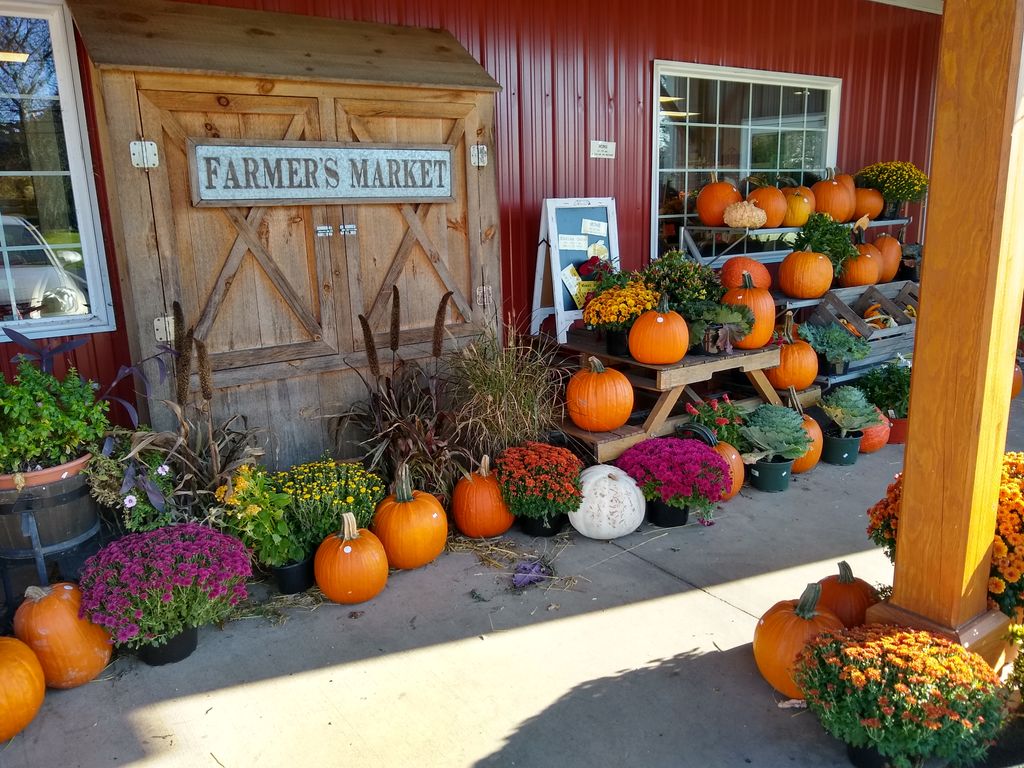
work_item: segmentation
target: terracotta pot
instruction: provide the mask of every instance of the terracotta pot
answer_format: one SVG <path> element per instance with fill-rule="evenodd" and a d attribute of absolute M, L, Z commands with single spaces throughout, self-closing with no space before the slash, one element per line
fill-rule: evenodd
<path fill-rule="evenodd" d="M 30 472 L 21 473 L 24 483 L 24 487 L 32 487 L 51 483 L 77 475 L 84 467 L 92 456 L 88 453 L 74 460 L 57 466 Z M 0 490 L 13 490 L 17 488 L 15 480 L 17 474 L 0 474 Z"/>

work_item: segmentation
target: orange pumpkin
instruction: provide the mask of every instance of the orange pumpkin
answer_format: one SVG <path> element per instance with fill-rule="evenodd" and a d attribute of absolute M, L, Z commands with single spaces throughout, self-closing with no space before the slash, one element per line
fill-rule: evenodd
<path fill-rule="evenodd" d="M 743 285 L 738 288 L 727 290 L 720 303 L 735 305 L 744 305 L 751 309 L 754 319 L 749 333 L 735 342 L 734 346 L 741 349 L 759 349 L 769 342 L 774 331 L 775 311 L 774 299 L 768 290 L 755 287 L 748 272 L 743 272 Z"/>
<path fill-rule="evenodd" d="M 846 561 L 842 561 L 838 563 L 839 574 L 820 579 L 821 592 L 819 606 L 832 611 L 846 627 L 850 628 L 864 624 L 867 608 L 879 602 L 879 596 L 874 587 L 867 582 L 854 576 L 852 570 Z"/>
<path fill-rule="evenodd" d="M 33 649 L 43 669 L 47 686 L 59 689 L 73 688 L 94 680 L 108 664 L 113 650 L 110 635 L 102 628 L 79 616 L 81 593 L 77 585 L 65 581 L 46 587 L 30 586 L 25 593 L 25 600 L 14 614 L 14 635 Z"/>
<path fill-rule="evenodd" d="M 802 416 L 802 426 L 805 432 L 811 440 L 811 444 L 802 456 L 793 461 L 792 471 L 795 475 L 812 470 L 819 463 L 823 447 L 823 433 L 819 424 L 814 418 L 804 413 L 795 388 L 789 387 L 790 406 Z"/>
<path fill-rule="evenodd" d="M 737 495 L 742 487 L 745 477 L 745 470 L 743 461 L 741 456 L 735 447 L 728 443 L 719 441 L 714 447 L 715 451 L 724 458 L 728 465 L 730 470 L 731 484 L 729 488 L 722 497 L 722 501 L 730 499 Z"/>
<path fill-rule="evenodd" d="M 882 423 L 876 426 L 864 428 L 862 431 L 862 437 L 859 449 L 859 453 L 872 453 L 880 449 L 888 443 L 891 427 L 891 423 L 887 417 L 876 407 L 875 409 Z"/>
<path fill-rule="evenodd" d="M 753 652 L 758 669 L 766 681 L 779 692 L 791 699 L 803 698 L 803 694 L 794 679 L 793 674 L 797 662 L 797 658 L 809 641 L 825 631 L 841 631 L 844 627 L 843 623 L 835 613 L 818 605 L 822 585 L 814 583 L 808 585 L 799 600 L 782 601 L 774 605 L 761 617 L 754 631 Z"/>
<path fill-rule="evenodd" d="M 380 540 L 369 530 L 359 529 L 354 514 L 345 512 L 342 516 L 343 530 L 325 538 L 318 548 L 314 560 L 314 574 L 317 585 L 328 599 L 341 604 L 355 604 L 370 600 L 385 588 L 388 577 L 388 557 Z"/>
<path fill-rule="evenodd" d="M 787 211 L 787 203 L 785 195 L 777 188 L 772 186 L 758 187 L 747 195 L 747 201 L 764 210 L 766 214 L 765 228 L 775 228 L 781 226 Z"/>
<path fill-rule="evenodd" d="M 712 181 L 703 187 L 698 194 L 696 205 L 698 215 L 702 223 L 708 226 L 724 226 L 724 211 L 730 205 L 743 200 L 742 195 L 730 182 L 718 181 L 717 173 L 712 172 L 711 177 Z"/>
<path fill-rule="evenodd" d="M 850 194 L 855 196 L 856 187 L 854 177 L 850 175 L 836 172 L 834 175 L 835 180 L 844 187 Z"/>
<path fill-rule="evenodd" d="M 1014 367 L 1011 394 L 1011 399 L 1016 398 L 1024 387 L 1024 373 L 1021 368 L 1020 365 L 1015 363 Z"/>
<path fill-rule="evenodd" d="M 638 317 L 630 329 L 628 337 L 628 345 L 631 356 L 640 363 L 655 365 L 667 365 L 677 363 L 683 359 L 689 347 L 689 332 L 686 322 L 681 315 L 669 309 L 667 294 L 663 294 L 656 309 L 647 311 Z"/>
<path fill-rule="evenodd" d="M 858 219 L 866 216 L 869 219 L 874 221 L 884 208 L 884 199 L 879 191 L 869 188 L 855 188 L 855 206 L 853 218 Z"/>
<path fill-rule="evenodd" d="M 782 390 L 792 387 L 798 390 L 806 389 L 811 386 L 818 373 L 818 359 L 817 354 L 809 343 L 797 337 L 793 331 L 792 311 L 786 313 L 786 319 L 782 332 L 779 336 L 780 346 L 780 365 L 765 370 L 765 375 L 774 388 Z"/>
<path fill-rule="evenodd" d="M 902 245 L 897 238 L 883 234 L 874 240 L 873 244 L 880 254 L 879 277 L 877 283 L 891 282 L 896 276 L 902 260 Z"/>
<path fill-rule="evenodd" d="M 0 637 L 0 743 L 6 742 L 25 728 L 36 715 L 44 700 L 46 683 L 42 666 L 30 647 L 16 638 Z"/>
<path fill-rule="evenodd" d="M 878 282 L 880 271 L 881 255 L 873 245 L 863 243 L 856 246 L 858 252 L 857 256 L 850 257 L 843 261 L 839 279 L 840 286 L 848 287 L 872 285 Z"/>
<path fill-rule="evenodd" d="M 634 401 L 633 388 L 626 376 L 617 370 L 606 367 L 594 356 L 589 358 L 588 367 L 577 371 L 569 380 L 566 391 L 566 406 L 569 417 L 576 426 L 591 432 L 604 432 L 616 429 L 624 425 L 632 412 Z"/>
<path fill-rule="evenodd" d="M 742 287 L 742 278 L 743 272 L 749 272 L 755 287 L 767 289 L 771 287 L 771 276 L 765 265 L 751 258 L 742 256 L 734 256 L 725 261 L 719 273 L 719 280 L 726 289 Z"/>
<path fill-rule="evenodd" d="M 819 298 L 825 294 L 831 286 L 835 269 L 830 259 L 823 254 L 804 250 L 789 253 L 780 265 L 777 274 L 777 280 L 780 290 L 787 296 L 804 299 Z"/>
<path fill-rule="evenodd" d="M 815 207 L 816 211 L 830 215 L 835 221 L 842 222 L 848 221 L 852 218 L 855 207 L 855 201 L 853 192 L 835 178 L 833 171 L 829 169 L 827 178 L 816 183 L 811 187 L 815 197 Z"/>
<path fill-rule="evenodd" d="M 786 206 L 786 211 L 781 226 L 790 227 L 802 227 L 814 211 L 814 203 L 813 196 L 805 186 L 798 188 L 791 188 L 784 191 Z"/>
<path fill-rule="evenodd" d="M 395 568 L 414 569 L 433 561 L 444 549 L 447 536 L 447 521 L 445 511 L 437 498 L 426 492 L 413 489 L 408 465 L 402 463 L 396 471 L 395 492 L 377 504 L 372 530 L 383 544 L 390 565 Z"/>
<path fill-rule="evenodd" d="M 465 535 L 472 538 L 488 538 L 500 535 L 508 531 L 516 519 L 509 511 L 496 478 L 490 473 L 490 456 L 484 455 L 481 459 L 478 471 L 460 478 L 453 491 L 451 509 L 456 527 Z"/>

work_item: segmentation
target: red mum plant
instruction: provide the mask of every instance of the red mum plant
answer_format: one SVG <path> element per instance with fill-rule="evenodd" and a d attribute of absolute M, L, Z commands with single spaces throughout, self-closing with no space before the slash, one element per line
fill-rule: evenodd
<path fill-rule="evenodd" d="M 1004 692 L 997 675 L 981 657 L 958 644 L 928 632 L 883 625 L 866 625 L 838 632 L 823 633 L 806 646 L 799 659 L 795 676 L 810 708 L 830 734 L 856 748 L 873 748 L 897 768 L 911 768 L 932 757 L 947 760 L 953 765 L 966 765 L 981 761 L 1001 727 L 1007 712 Z"/>
<path fill-rule="evenodd" d="M 574 511 L 578 508 L 582 498 L 580 475 L 583 465 L 579 458 L 567 449 L 540 442 L 529 441 L 521 445 L 508 448 L 500 454 L 496 462 L 494 473 L 511 512 L 516 516 L 541 519 L 549 523 L 551 518 Z"/>

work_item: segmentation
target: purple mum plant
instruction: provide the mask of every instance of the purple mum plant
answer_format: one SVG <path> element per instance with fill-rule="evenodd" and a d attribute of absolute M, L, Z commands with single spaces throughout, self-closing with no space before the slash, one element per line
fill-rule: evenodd
<path fill-rule="evenodd" d="M 614 463 L 636 481 L 647 500 L 661 499 L 666 504 L 677 507 L 690 507 L 694 512 L 702 525 L 711 525 L 714 505 L 724 496 L 731 483 L 728 464 L 715 450 L 699 440 L 670 437 L 647 439 L 627 449 Z"/>
<path fill-rule="evenodd" d="M 161 645 L 187 628 L 223 620 L 238 602 L 247 597 L 246 580 L 251 574 L 249 553 L 240 540 L 202 525 L 188 523 L 168 526 L 148 532 L 131 534 L 110 543 L 86 561 L 80 579 L 82 595 L 80 615 L 109 631 L 117 644 L 135 648 L 145 645 Z"/>

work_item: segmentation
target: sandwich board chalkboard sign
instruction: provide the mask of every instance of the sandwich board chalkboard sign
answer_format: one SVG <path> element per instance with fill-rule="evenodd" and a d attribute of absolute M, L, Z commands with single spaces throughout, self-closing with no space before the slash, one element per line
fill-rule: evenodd
<path fill-rule="evenodd" d="M 582 317 L 582 306 L 591 286 L 579 275 L 578 268 L 591 259 L 607 260 L 615 271 L 619 271 L 619 256 L 614 198 L 566 198 L 544 200 L 539 232 L 531 323 L 531 334 L 537 334 L 543 321 L 553 315 L 555 319 L 555 333 L 558 343 L 566 343 L 568 326 Z"/>

